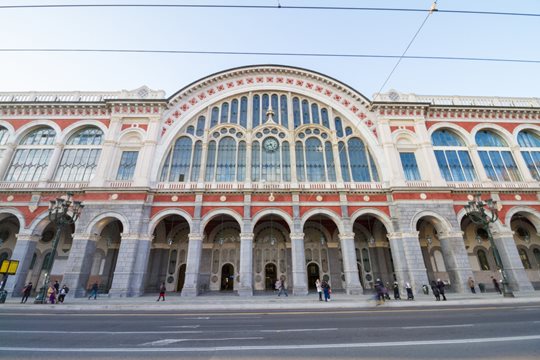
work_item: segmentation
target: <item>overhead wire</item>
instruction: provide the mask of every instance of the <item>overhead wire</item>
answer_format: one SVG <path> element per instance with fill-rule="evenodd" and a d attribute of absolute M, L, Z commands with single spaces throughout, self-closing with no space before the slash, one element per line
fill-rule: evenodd
<path fill-rule="evenodd" d="M 35 4 L 13 5 L 0 5 L 0 9 L 28 9 L 51 8 L 197 8 L 210 9 L 214 8 L 229 9 L 262 9 L 306 10 L 321 11 L 363 11 L 386 12 L 429 12 L 429 10 L 418 8 L 395 8 L 373 7 L 337 6 L 314 6 L 292 5 L 284 5 L 279 3 L 275 5 L 252 5 L 230 4 L 135 4 L 131 3 L 103 4 Z M 474 15 L 503 16 L 540 17 L 540 13 L 511 12 L 466 10 L 461 9 L 453 10 L 438 9 L 439 14 L 440 13 Z"/>

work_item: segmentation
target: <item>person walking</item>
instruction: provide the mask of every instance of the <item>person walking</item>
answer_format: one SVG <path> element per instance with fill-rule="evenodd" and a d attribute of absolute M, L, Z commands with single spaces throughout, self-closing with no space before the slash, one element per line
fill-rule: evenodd
<path fill-rule="evenodd" d="M 394 281 L 393 286 L 394 296 L 394 300 L 400 300 L 400 297 L 399 286 L 397 282 L 398 281 Z"/>
<path fill-rule="evenodd" d="M 331 301 L 330 300 L 330 293 L 331 289 L 329 283 L 325 280 L 323 280 L 321 284 L 321 285 L 324 295 L 325 302 Z"/>
<path fill-rule="evenodd" d="M 377 305 L 379 305 L 385 302 L 384 291 L 384 285 L 382 281 L 381 280 L 377 278 L 375 284 L 376 293 Z"/>
<path fill-rule="evenodd" d="M 492 276 L 491 278 L 494 285 L 495 290 L 500 294 L 502 294 L 502 293 L 499 282 Z"/>
<path fill-rule="evenodd" d="M 89 299 L 93 296 L 95 301 L 97 299 L 98 285 L 97 281 L 96 283 L 95 281 L 94 284 L 92 286 L 90 296 L 87 298 Z"/>
<path fill-rule="evenodd" d="M 437 282 L 436 284 L 440 294 L 442 296 L 442 300 L 445 301 L 447 300 L 445 294 L 445 285 L 443 281 L 439 278 L 438 280 L 437 278 Z"/>
<path fill-rule="evenodd" d="M 288 292 L 287 294 L 286 286 L 284 278 L 283 278 L 276 280 L 276 288 L 278 291 L 278 298 L 283 292 L 287 298 L 288 296 Z"/>
<path fill-rule="evenodd" d="M 22 292 L 23 296 L 22 295 L 21 303 L 26 303 L 28 298 L 29 297 L 33 286 L 32 282 L 30 282 L 23 288 Z"/>
<path fill-rule="evenodd" d="M 64 284 L 60 290 L 59 293 L 58 298 L 58 302 L 63 304 L 66 296 L 69 290 L 69 288 Z"/>
<path fill-rule="evenodd" d="M 322 297 L 323 291 L 321 284 L 320 278 L 319 280 L 318 278 L 315 282 L 316 289 L 319 297 L 319 301 L 323 301 Z"/>
<path fill-rule="evenodd" d="M 60 288 L 59 282 L 56 279 L 53 286 L 57 295 L 59 294 Z"/>
<path fill-rule="evenodd" d="M 47 298 L 50 304 L 55 304 L 56 296 L 56 290 L 52 284 L 50 284 L 47 291 Z"/>
<path fill-rule="evenodd" d="M 468 285 L 471 290 L 471 291 L 474 295 L 476 293 L 475 288 L 475 281 L 471 278 L 473 277 L 469 277 L 468 280 Z"/>
<path fill-rule="evenodd" d="M 162 283 L 159 289 L 159 296 L 157 300 L 155 301 L 159 302 L 161 298 L 163 301 L 165 301 L 165 295 L 166 289 L 165 282 L 162 282 Z"/>
<path fill-rule="evenodd" d="M 413 293 L 412 288 L 409 282 L 407 282 L 405 283 L 405 287 L 407 294 L 407 300 L 414 300 L 414 296 Z"/>
<path fill-rule="evenodd" d="M 439 290 L 437 286 L 437 284 L 434 280 L 432 281 L 431 282 L 431 287 L 433 294 L 435 297 L 436 301 L 440 301 L 440 294 Z"/>

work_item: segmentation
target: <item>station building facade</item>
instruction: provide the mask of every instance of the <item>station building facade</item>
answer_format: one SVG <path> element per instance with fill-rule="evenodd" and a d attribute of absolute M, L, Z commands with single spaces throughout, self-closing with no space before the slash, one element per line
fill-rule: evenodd
<path fill-rule="evenodd" d="M 221 291 L 247 295 L 272 290 L 276 279 L 283 278 L 294 294 L 307 294 L 319 279 L 328 279 L 333 289 L 358 294 L 372 290 L 377 279 L 402 286 L 408 281 L 418 293 L 423 285 L 439 278 L 448 282 L 452 291 L 467 292 L 470 277 L 491 287 L 491 276 L 500 279 L 485 231 L 470 221 L 463 208 L 476 194 L 499 201 L 499 220 L 490 226 L 513 291 L 540 290 L 540 98 L 502 98 L 451 96 L 423 96 L 392 91 L 368 98 L 346 84 L 322 74 L 295 67 L 265 65 L 236 68 L 217 73 L 190 84 L 172 96 L 144 87 L 128 92 L 0 93 L 0 258 L 20 260 L 18 273 L 8 279 L 7 288 L 16 297 L 26 282 L 42 285 L 47 258 L 56 257 L 50 277 L 68 285 L 76 296 L 83 296 L 94 281 L 110 296 L 135 296 L 156 291 L 162 281 L 168 289 L 189 296 Z M 79 220 L 63 233 L 55 254 L 51 253 L 56 226 L 48 220 L 48 203 L 69 191 L 86 205 Z"/>

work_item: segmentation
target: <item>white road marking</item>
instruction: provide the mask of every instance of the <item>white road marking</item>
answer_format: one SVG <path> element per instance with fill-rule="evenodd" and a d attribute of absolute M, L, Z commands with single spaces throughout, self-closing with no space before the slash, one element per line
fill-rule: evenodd
<path fill-rule="evenodd" d="M 69 331 L 47 330 L 0 330 L 0 333 L 40 334 L 44 333 L 53 334 L 97 334 L 116 335 L 149 334 L 198 334 L 203 332 L 201 331 L 173 331 L 175 330 L 167 331 Z"/>
<path fill-rule="evenodd" d="M 212 338 L 206 339 L 207 338 L 195 339 L 192 338 L 188 339 L 166 339 L 149 342 L 138 345 L 141 346 L 159 346 L 168 345 L 173 343 L 189 341 L 219 341 L 242 340 L 258 340 L 265 339 L 262 337 L 241 337 L 237 338 L 222 338 L 210 339 Z"/>
<path fill-rule="evenodd" d="M 121 353 L 130 352 L 134 353 L 169 352 L 213 352 L 217 351 L 240 352 L 259 350 L 263 351 L 274 350 L 294 350 L 317 349 L 356 348 L 381 347 L 425 346 L 455 345 L 481 343 L 503 342 L 540 340 L 540 335 L 532 335 L 530 336 L 500 337 L 493 338 L 457 339 L 448 340 L 446 339 L 435 340 L 415 341 L 385 342 L 353 343 L 294 345 L 227 346 L 221 347 L 214 346 L 210 347 L 172 348 L 80 348 L 54 347 L 47 348 L 39 347 L 0 347 L 0 351 L 44 352 L 56 352 L 54 353 L 67 352 L 98 353 Z"/>
<path fill-rule="evenodd" d="M 476 325 L 472 324 L 457 324 L 455 325 L 443 325 L 423 326 L 417 326 L 401 327 L 401 329 L 428 329 L 445 328 L 449 328 L 468 327 L 472 327 Z"/>
<path fill-rule="evenodd" d="M 291 329 L 271 330 L 259 330 L 260 332 L 275 333 L 294 332 L 303 332 L 322 331 L 335 331 L 339 329 L 337 328 L 318 328 L 314 329 Z"/>
<path fill-rule="evenodd" d="M 198 328 L 201 326 L 199 325 L 179 325 L 177 326 L 163 326 L 161 327 L 168 328 Z"/>

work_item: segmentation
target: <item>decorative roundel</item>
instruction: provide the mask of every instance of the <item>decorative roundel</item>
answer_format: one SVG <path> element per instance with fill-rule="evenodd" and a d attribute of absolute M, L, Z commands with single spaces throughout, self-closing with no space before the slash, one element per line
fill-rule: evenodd
<path fill-rule="evenodd" d="M 270 133 L 270 129 L 266 128 L 264 129 L 263 130 L 264 135 L 265 134 L 269 134 Z"/>
<path fill-rule="evenodd" d="M 425 193 L 421 193 L 420 196 L 421 199 L 423 200 L 427 199 L 427 195 Z"/>
<path fill-rule="evenodd" d="M 112 194 L 111 197 L 111 199 L 114 200 L 118 199 L 118 194 L 114 193 L 116 194 Z"/>
<path fill-rule="evenodd" d="M 394 90 L 391 90 L 388 94 L 388 95 L 390 99 L 390 100 L 394 101 L 398 101 L 400 99 L 400 95 Z"/>
<path fill-rule="evenodd" d="M 262 277 L 260 275 L 256 275 L 255 277 L 255 281 L 257 282 L 261 282 L 262 281 Z"/>
<path fill-rule="evenodd" d="M 323 139 L 327 139 L 328 137 L 328 135 L 326 133 L 322 133 L 321 136 Z"/>
<path fill-rule="evenodd" d="M 311 134 L 312 132 L 312 130 L 310 129 L 306 129 L 305 132 L 307 134 Z"/>
<path fill-rule="evenodd" d="M 280 132 L 278 136 L 283 139 L 284 137 L 285 139 L 286 134 L 282 132 Z"/>
<path fill-rule="evenodd" d="M 234 128 L 230 128 L 229 131 L 230 134 L 235 134 L 236 133 L 236 129 Z"/>
<path fill-rule="evenodd" d="M 216 283 L 218 281 L 218 277 L 215 275 L 214 275 L 211 277 L 211 281 L 214 283 Z"/>
<path fill-rule="evenodd" d="M 316 198 L 317 201 L 320 202 L 324 199 L 323 198 L 321 195 L 317 195 Z"/>
<path fill-rule="evenodd" d="M 11 195 L 9 195 L 6 200 L 9 202 L 13 201 L 14 197 Z"/>
<path fill-rule="evenodd" d="M 269 201 L 272 202 L 276 199 L 275 198 L 273 194 L 270 194 L 270 196 L 268 198 Z"/>
<path fill-rule="evenodd" d="M 236 133 L 236 135 L 237 138 L 242 138 L 243 136 L 244 135 L 240 132 Z"/>
<path fill-rule="evenodd" d="M 178 199 L 178 196 L 175 195 L 171 197 L 171 201 L 175 202 L 178 201 L 179 197 Z"/>
<path fill-rule="evenodd" d="M 305 136 L 305 134 L 303 133 L 301 133 L 297 136 L 301 139 L 303 139 Z"/>
<path fill-rule="evenodd" d="M 218 132 L 214 132 L 213 134 L 214 135 L 212 136 L 216 138 L 220 136 L 220 133 Z"/>
<path fill-rule="evenodd" d="M 227 133 L 228 130 L 226 128 L 222 128 L 221 130 L 220 128 L 220 133 L 223 134 Z"/>
<path fill-rule="evenodd" d="M 222 202 L 225 202 L 227 199 L 228 198 L 224 195 L 223 194 L 220 198 L 221 203 Z"/>
<path fill-rule="evenodd" d="M 320 130 L 319 129 L 315 129 L 314 128 L 313 133 L 318 135 L 319 133 L 320 135 Z"/>
<path fill-rule="evenodd" d="M 516 194 L 515 196 L 515 200 L 519 201 L 523 198 L 518 194 Z"/>
<path fill-rule="evenodd" d="M 263 134 L 261 132 L 257 132 L 259 133 L 256 133 L 256 137 L 258 138 L 262 138 Z"/>
<path fill-rule="evenodd" d="M 272 137 L 269 137 L 264 140 L 263 145 L 264 149 L 268 152 L 273 152 L 277 150 L 279 146 L 279 144 L 278 140 Z"/>
<path fill-rule="evenodd" d="M 469 201 L 473 201 L 474 200 L 474 196 L 470 194 L 467 196 L 467 198 Z"/>
<path fill-rule="evenodd" d="M 370 197 L 367 195 L 366 194 L 363 198 L 364 201 L 369 202 L 370 201 Z"/>
<path fill-rule="evenodd" d="M 278 129 L 274 128 L 271 130 L 272 135 L 273 134 L 277 134 L 278 133 Z"/>

